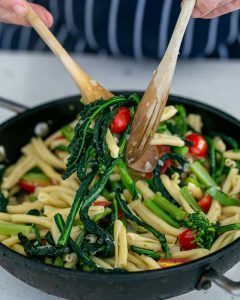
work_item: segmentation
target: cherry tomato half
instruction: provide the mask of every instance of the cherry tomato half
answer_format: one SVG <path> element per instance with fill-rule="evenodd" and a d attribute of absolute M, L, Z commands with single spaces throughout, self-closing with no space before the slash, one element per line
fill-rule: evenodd
<path fill-rule="evenodd" d="M 178 239 L 180 246 L 182 250 L 190 250 L 196 248 L 197 248 L 197 244 L 194 242 L 195 238 L 192 231 L 193 230 L 187 229 L 180 234 L 179 233 Z"/>
<path fill-rule="evenodd" d="M 158 261 L 158 265 L 159 264 L 161 268 L 165 268 L 172 267 L 185 263 L 189 262 L 189 260 L 181 258 L 169 259 L 162 259 L 162 258 Z"/>
<path fill-rule="evenodd" d="M 91 204 L 94 206 L 102 206 L 107 207 L 111 205 L 113 203 L 110 201 L 106 200 L 102 200 L 100 201 L 96 201 Z"/>
<path fill-rule="evenodd" d="M 201 207 L 205 214 L 206 213 L 209 211 L 209 210 L 211 206 L 213 200 L 211 196 L 209 195 L 205 195 L 202 199 L 198 201 L 198 205 Z"/>
<path fill-rule="evenodd" d="M 36 188 L 38 187 L 42 187 L 47 186 L 52 184 L 51 181 L 44 181 L 46 182 L 39 180 L 35 179 L 35 181 L 29 181 L 22 179 L 18 183 L 22 190 L 23 189 L 25 192 L 30 193 L 34 193 Z"/>
<path fill-rule="evenodd" d="M 122 108 L 119 108 L 117 113 L 112 121 L 111 126 L 111 132 L 118 134 L 121 133 L 125 131 L 131 119 L 131 115 L 129 109 L 125 107 L 120 107 Z"/>
<path fill-rule="evenodd" d="M 202 157 L 206 155 L 208 150 L 208 146 L 207 142 L 203 136 L 199 134 L 195 133 L 193 133 L 186 136 L 186 139 L 192 142 L 194 144 L 191 146 L 189 146 L 189 151 L 190 153 L 200 157 Z"/>

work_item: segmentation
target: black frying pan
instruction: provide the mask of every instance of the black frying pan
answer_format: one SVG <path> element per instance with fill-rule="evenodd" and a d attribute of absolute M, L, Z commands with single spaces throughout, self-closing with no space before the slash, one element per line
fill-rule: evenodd
<path fill-rule="evenodd" d="M 213 281 L 234 295 L 240 295 L 240 283 L 235 283 L 219 274 L 224 273 L 237 263 L 240 257 L 240 238 L 230 245 L 211 255 L 183 265 L 166 269 L 138 273 L 108 274 L 96 274 L 58 268 L 54 266 L 43 264 L 33 259 L 21 256 L 8 248 L 0 244 L 0 265 L 12 274 L 30 285 L 48 293 L 69 299 L 88 300 L 127 300 L 134 299 L 143 300 L 164 299 L 183 294 L 195 289 L 208 289 Z M 5 149 L 7 161 L 11 163 L 15 162 L 20 154 L 20 148 L 27 143 L 34 134 L 37 124 L 44 122 L 48 124 L 49 133 L 53 132 L 74 119 L 83 106 L 79 103 L 80 96 L 74 96 L 55 101 L 26 110 L 8 121 L 0 125 L 0 149 Z M 240 122 L 223 112 L 208 105 L 174 96 L 170 96 L 170 103 L 174 104 L 179 103 L 184 104 L 188 112 L 198 113 L 202 115 L 205 127 L 205 132 L 209 130 L 221 131 L 240 140 Z M 10 102 L 11 109 L 18 112 L 22 111 L 23 107 Z M 0 106 L 9 107 L 9 103 L 0 99 Z M 124 91 L 126 95 L 131 94 Z"/>

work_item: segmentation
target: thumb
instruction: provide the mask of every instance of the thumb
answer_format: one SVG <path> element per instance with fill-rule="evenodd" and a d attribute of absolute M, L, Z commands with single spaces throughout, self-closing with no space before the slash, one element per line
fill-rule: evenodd
<path fill-rule="evenodd" d="M 195 18 L 201 17 L 208 14 L 209 13 L 214 9 L 216 8 L 220 1 L 221 0 L 197 0 L 196 6 L 193 12 L 193 17 L 197 17 Z"/>

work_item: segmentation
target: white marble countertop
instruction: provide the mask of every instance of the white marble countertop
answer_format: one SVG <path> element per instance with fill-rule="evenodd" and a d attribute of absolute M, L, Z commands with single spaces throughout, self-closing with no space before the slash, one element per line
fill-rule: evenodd
<path fill-rule="evenodd" d="M 23 103 L 29 106 L 33 106 L 54 99 L 68 95 L 72 95 L 77 93 L 77 89 L 67 73 L 61 65 L 52 55 L 35 53 L 30 55 L 22 53 L 22 54 L 0 52 L 0 96 Z M 196 99 L 215 106 L 233 115 L 239 119 L 240 115 L 239 105 L 240 95 L 239 74 L 240 76 L 240 61 L 182 61 L 178 64 L 173 86 L 172 93 Z M 156 68 L 157 62 L 153 60 L 149 60 L 138 62 L 127 59 L 119 59 L 107 58 L 103 56 L 99 57 L 78 55 L 76 58 L 83 68 L 87 70 L 91 75 L 109 89 L 128 90 L 138 90 L 145 89 L 154 69 Z M 7 300 L 43 300 L 60 300 L 60 299 L 41 292 L 31 287 L 16 279 L 0 267 L 0 299 Z M 203 299 L 210 300 L 214 299 L 223 300 L 237 299 L 227 294 L 214 285 L 208 292 L 199 292 L 195 291 L 188 294 L 173 299 L 177 300 Z M 240 263 L 226 274 L 234 280 L 240 280 Z M 0 109 L 0 122 L 12 116 L 13 114 Z"/>

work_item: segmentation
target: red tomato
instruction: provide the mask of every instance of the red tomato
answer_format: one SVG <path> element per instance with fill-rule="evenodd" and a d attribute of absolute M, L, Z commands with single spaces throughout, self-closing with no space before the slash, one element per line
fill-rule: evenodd
<path fill-rule="evenodd" d="M 194 242 L 195 238 L 192 231 L 193 230 L 187 229 L 180 234 L 179 233 L 178 239 L 180 246 L 182 250 L 190 250 L 196 248 L 197 248 L 197 244 Z"/>
<path fill-rule="evenodd" d="M 102 206 L 107 207 L 111 205 L 113 203 L 110 201 L 106 200 L 102 200 L 100 201 L 96 201 L 91 204 L 94 206 Z"/>
<path fill-rule="evenodd" d="M 185 263 L 189 262 L 189 260 L 180 258 L 176 259 L 163 259 L 161 258 L 158 262 L 158 263 L 161 267 L 162 268 L 172 267 L 175 266 Z"/>
<path fill-rule="evenodd" d="M 121 220 L 124 218 L 124 215 L 121 209 L 118 209 L 118 219 Z"/>
<path fill-rule="evenodd" d="M 169 160 L 166 160 L 161 170 L 161 175 L 165 174 L 168 168 L 171 167 L 171 159 L 167 159 Z"/>
<path fill-rule="evenodd" d="M 118 134 L 124 132 L 126 129 L 131 119 L 131 115 L 129 109 L 125 107 L 120 107 L 122 108 L 119 108 L 117 113 L 112 121 L 111 126 L 111 132 Z"/>
<path fill-rule="evenodd" d="M 208 146 L 207 142 L 204 137 L 199 134 L 195 133 L 193 133 L 186 136 L 186 139 L 192 142 L 194 144 L 191 146 L 189 146 L 189 152 L 197 156 L 202 157 L 206 155 L 208 150 Z"/>
<path fill-rule="evenodd" d="M 47 183 L 41 183 L 35 184 L 31 182 L 23 180 L 22 178 L 19 182 L 19 185 L 25 192 L 30 193 L 34 193 L 36 188 L 42 186 L 46 186 L 50 184 L 51 183 L 45 182 Z"/>
<path fill-rule="evenodd" d="M 198 201 L 198 205 L 201 207 L 205 214 L 206 213 L 207 213 L 210 208 L 211 205 L 213 200 L 211 196 L 209 195 L 205 195 L 202 199 Z"/>
<path fill-rule="evenodd" d="M 35 191 L 36 187 L 33 183 L 22 180 L 19 181 L 19 186 L 25 191 L 29 193 L 33 193 Z"/>

